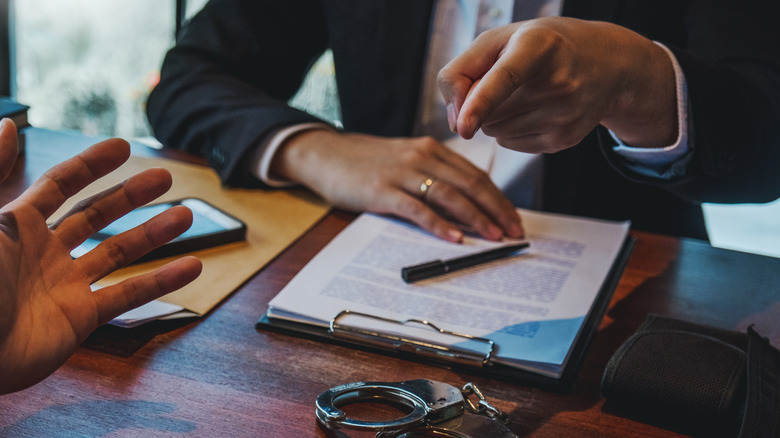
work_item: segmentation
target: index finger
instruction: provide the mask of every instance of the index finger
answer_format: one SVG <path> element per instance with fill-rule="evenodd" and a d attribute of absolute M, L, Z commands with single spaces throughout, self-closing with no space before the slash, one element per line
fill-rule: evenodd
<path fill-rule="evenodd" d="M 465 138 L 470 138 L 494 112 L 499 107 L 520 87 L 536 74 L 542 66 L 542 58 L 538 50 L 542 45 L 537 43 L 536 32 L 519 31 L 512 34 L 490 68 L 472 88 L 465 98 L 459 113 L 457 124 L 457 132 Z"/>
<path fill-rule="evenodd" d="M 126 141 L 114 138 L 103 141 L 92 146 L 75 156 L 51 168 L 27 190 L 20 196 L 19 201 L 31 204 L 46 218 L 52 215 L 65 201 L 88 185 L 111 172 L 121 166 L 130 157 L 130 146 Z"/>
<path fill-rule="evenodd" d="M 497 32 L 493 30 L 482 33 L 463 53 L 452 60 L 441 69 L 437 77 L 437 83 L 447 105 L 452 105 L 456 114 L 460 111 L 470 91 L 474 86 L 493 66 L 498 59 L 504 47 L 500 42 L 500 39 L 494 38 L 491 34 Z"/>

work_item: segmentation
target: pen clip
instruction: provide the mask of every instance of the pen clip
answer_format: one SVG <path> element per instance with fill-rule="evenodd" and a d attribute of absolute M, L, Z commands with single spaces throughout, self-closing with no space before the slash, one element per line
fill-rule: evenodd
<path fill-rule="evenodd" d="M 352 340 L 387 350 L 407 352 L 417 356 L 424 356 L 438 361 L 460 363 L 472 366 L 484 366 L 490 363 L 495 346 L 494 340 L 441 329 L 429 321 L 415 319 L 397 320 L 350 310 L 342 310 L 330 321 L 329 332 L 335 337 Z M 340 321 L 350 316 L 355 316 L 393 325 L 408 326 L 412 324 L 417 324 L 443 335 L 461 339 L 469 344 L 473 341 L 484 345 L 484 353 L 454 345 L 447 345 L 400 334 L 390 333 L 341 323 Z"/>

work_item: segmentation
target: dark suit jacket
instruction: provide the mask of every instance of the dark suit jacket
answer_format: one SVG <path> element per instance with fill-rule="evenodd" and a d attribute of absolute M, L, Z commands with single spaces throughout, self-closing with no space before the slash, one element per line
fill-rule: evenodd
<path fill-rule="evenodd" d="M 414 122 L 433 0 L 212 0 L 186 27 L 175 47 L 166 56 L 159 84 L 148 100 L 148 114 L 157 137 L 165 144 L 204 156 L 228 185 L 257 185 L 248 172 L 246 154 L 273 130 L 289 125 L 316 120 L 310 115 L 287 106 L 286 101 L 295 93 L 311 64 L 327 49 L 333 50 L 344 130 L 389 136 L 409 136 Z M 636 228 L 684 236 L 706 238 L 699 202 L 769 202 L 780 196 L 780 82 L 780 35 L 773 22 L 779 15 L 778 2 L 771 0 L 566 0 L 563 15 L 618 23 L 666 45 L 674 52 L 688 80 L 695 152 L 686 177 L 660 182 L 643 178 L 621 167 L 610 150 L 608 138 L 599 127 L 577 147 L 545 157 L 543 209 L 610 219 L 631 219 Z"/>

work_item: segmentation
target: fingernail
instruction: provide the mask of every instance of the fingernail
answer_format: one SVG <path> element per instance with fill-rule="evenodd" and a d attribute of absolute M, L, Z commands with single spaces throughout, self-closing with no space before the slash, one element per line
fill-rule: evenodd
<path fill-rule="evenodd" d="M 449 103 L 447 106 L 447 116 L 450 130 L 454 133 L 458 132 L 457 131 L 457 110 L 453 103 Z"/>
<path fill-rule="evenodd" d="M 448 235 L 450 241 L 459 243 L 462 242 L 464 236 L 462 232 L 460 230 L 453 228 L 454 229 L 449 229 L 447 232 L 447 237 Z"/>
<path fill-rule="evenodd" d="M 500 239 L 503 235 L 503 233 L 501 229 L 495 225 L 490 224 L 492 225 L 489 225 L 487 230 L 488 234 L 488 238 L 493 239 L 491 240 L 496 240 Z"/>
<path fill-rule="evenodd" d="M 464 127 L 463 132 L 463 137 L 469 139 L 473 137 L 476 131 L 476 121 L 473 115 L 465 118 L 463 125 Z"/>
<path fill-rule="evenodd" d="M 509 228 L 510 235 L 513 237 L 523 237 L 524 231 L 522 225 L 522 220 L 519 214 L 515 210 L 514 220 L 510 223 Z"/>

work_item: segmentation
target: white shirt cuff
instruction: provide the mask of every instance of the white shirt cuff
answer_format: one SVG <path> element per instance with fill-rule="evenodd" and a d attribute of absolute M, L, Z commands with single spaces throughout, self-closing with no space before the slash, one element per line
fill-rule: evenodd
<path fill-rule="evenodd" d="M 289 181 L 273 177 L 270 171 L 271 164 L 276 153 L 283 144 L 292 136 L 307 130 L 318 129 L 333 129 L 330 125 L 323 123 L 305 123 L 287 127 L 277 131 L 261 142 L 260 146 L 251 157 L 251 167 L 253 175 L 261 181 L 269 186 L 282 188 L 296 185 L 296 183 Z"/>
<path fill-rule="evenodd" d="M 655 43 L 668 54 L 672 63 L 675 75 L 677 102 L 678 126 L 678 135 L 675 144 L 660 148 L 639 148 L 626 145 L 611 131 L 609 132 L 618 144 L 612 149 L 625 160 L 625 165 L 633 171 L 642 175 L 663 179 L 671 179 L 685 173 L 693 145 L 689 143 L 688 110 L 688 101 L 687 82 L 680 66 L 673 53 L 665 46 L 657 42 Z"/>

